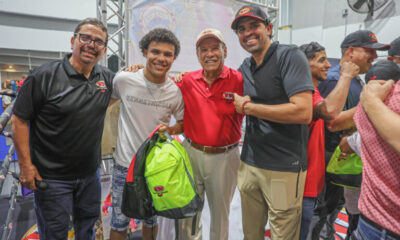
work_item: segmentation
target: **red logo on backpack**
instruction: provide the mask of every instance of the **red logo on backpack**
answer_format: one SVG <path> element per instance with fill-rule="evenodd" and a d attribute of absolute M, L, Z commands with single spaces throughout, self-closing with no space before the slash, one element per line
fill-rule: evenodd
<path fill-rule="evenodd" d="M 166 193 L 164 190 L 164 186 L 158 185 L 159 186 L 155 186 L 154 189 L 158 196 L 161 197 L 162 197 L 164 193 Z"/>

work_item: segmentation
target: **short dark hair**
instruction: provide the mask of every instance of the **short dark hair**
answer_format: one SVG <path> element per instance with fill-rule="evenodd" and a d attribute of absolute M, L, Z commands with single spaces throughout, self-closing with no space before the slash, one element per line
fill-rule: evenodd
<path fill-rule="evenodd" d="M 307 58 L 308 59 L 310 60 L 314 58 L 317 52 L 324 51 L 325 51 L 325 48 L 323 46 L 316 42 L 311 42 L 308 44 L 304 44 L 299 47 L 302 52 L 304 52 Z"/>
<path fill-rule="evenodd" d="M 174 45 L 175 49 L 174 53 L 176 57 L 177 55 L 178 57 L 180 50 L 180 43 L 179 41 L 173 32 L 167 29 L 163 28 L 155 28 L 148 33 L 140 40 L 139 45 L 140 48 L 143 54 L 145 50 L 147 50 L 149 46 L 152 41 L 159 42 L 168 43 Z"/>
<path fill-rule="evenodd" d="M 379 61 L 373 65 L 371 67 L 368 71 L 365 76 L 365 80 L 367 84 L 370 80 L 386 80 L 386 81 L 391 79 L 395 81 L 396 83 L 400 78 L 400 69 L 397 65 L 397 64 L 391 61 L 387 60 L 381 60 Z"/>
<path fill-rule="evenodd" d="M 266 20 L 265 18 L 265 21 L 263 21 L 264 24 L 267 28 L 269 24 L 273 25 L 272 24 L 269 18 L 267 18 Z M 270 36 L 269 34 L 270 39 L 272 39 L 274 35 L 272 34 L 274 34 L 273 29 L 273 27 Z"/>
<path fill-rule="evenodd" d="M 83 20 L 82 20 L 76 27 L 74 31 L 74 36 L 78 34 L 81 29 L 83 25 L 89 24 L 94 25 L 98 27 L 105 33 L 106 33 L 106 38 L 105 42 L 107 46 L 108 38 L 108 34 L 106 26 L 100 20 L 96 18 L 87 18 Z"/>
<path fill-rule="evenodd" d="M 346 52 L 349 48 L 345 47 L 347 48 L 341 48 L 342 57 L 343 56 L 344 56 Z"/>

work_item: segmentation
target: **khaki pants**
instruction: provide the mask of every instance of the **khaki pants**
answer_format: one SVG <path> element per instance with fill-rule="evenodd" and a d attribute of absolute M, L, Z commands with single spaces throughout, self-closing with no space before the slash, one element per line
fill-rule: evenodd
<path fill-rule="evenodd" d="M 242 163 L 239 170 L 238 183 L 238 187 L 241 194 L 242 212 L 242 221 L 245 240 L 264 240 L 265 227 L 269 218 L 272 240 L 295 240 L 299 239 L 301 222 L 302 204 L 305 181 L 306 175 L 306 171 L 298 172 L 287 172 L 273 171 L 254 167 L 243 162 Z"/>
<path fill-rule="evenodd" d="M 210 240 L 228 240 L 229 224 L 229 217 L 230 205 L 237 183 L 237 175 L 240 164 L 239 147 L 234 148 L 225 153 L 215 154 L 209 154 L 198 150 L 190 146 L 186 140 L 183 144 L 189 156 L 193 170 L 195 180 L 198 193 L 204 200 L 204 194 L 206 194 L 210 210 L 210 215 L 211 219 L 210 226 Z M 191 218 L 180 220 L 179 235 L 180 240 L 202 240 L 201 212 L 199 212 L 196 220 L 195 235 L 192 235 L 192 227 L 193 219 Z"/>

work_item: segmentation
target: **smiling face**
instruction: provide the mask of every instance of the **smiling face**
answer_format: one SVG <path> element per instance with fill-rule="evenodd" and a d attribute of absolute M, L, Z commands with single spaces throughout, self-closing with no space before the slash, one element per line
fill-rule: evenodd
<path fill-rule="evenodd" d="M 270 24 L 267 26 L 261 21 L 251 17 L 245 17 L 238 23 L 237 33 L 241 46 L 247 51 L 252 54 L 256 54 L 259 53 L 264 52 L 267 47 L 270 43 L 270 38 L 272 31 L 272 25 Z"/>
<path fill-rule="evenodd" d="M 360 70 L 359 73 L 362 74 L 366 73 L 372 65 L 372 63 L 377 57 L 376 50 L 368 48 L 358 47 L 351 47 L 348 49 L 350 58 L 352 62 L 359 66 Z"/>
<path fill-rule="evenodd" d="M 227 54 L 227 50 L 226 46 L 216 39 L 211 37 L 205 39 L 200 42 L 197 48 L 197 56 L 200 63 L 205 73 L 219 73 L 222 69 L 224 65 L 224 60 Z"/>
<path fill-rule="evenodd" d="M 99 41 L 106 42 L 106 33 L 102 31 L 102 29 L 97 26 L 90 24 L 86 24 L 81 27 L 78 33 L 71 38 L 71 43 L 72 55 L 71 57 L 75 62 L 86 65 L 95 65 L 99 61 L 106 51 L 106 47 L 100 49 L 96 47 L 94 41 L 92 41 L 89 43 L 82 43 L 79 39 L 80 35 L 87 36 L 94 40 Z"/>
<path fill-rule="evenodd" d="M 309 62 L 312 76 L 313 80 L 319 81 L 323 81 L 326 80 L 327 76 L 328 70 L 331 66 L 327 58 L 326 53 L 325 51 L 320 51 L 315 53 L 315 57 L 313 59 L 309 59 Z"/>
<path fill-rule="evenodd" d="M 148 75 L 148 80 L 159 83 L 165 81 L 168 72 L 172 64 L 176 57 L 174 53 L 175 49 L 174 45 L 169 43 L 152 41 L 149 45 L 147 49 L 144 50 L 144 56 L 147 60 L 146 63 L 145 74 Z"/>

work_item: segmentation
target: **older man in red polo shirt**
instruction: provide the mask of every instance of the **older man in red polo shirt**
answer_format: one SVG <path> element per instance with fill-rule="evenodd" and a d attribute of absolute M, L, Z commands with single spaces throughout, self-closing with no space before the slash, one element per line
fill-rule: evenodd
<path fill-rule="evenodd" d="M 198 35 L 196 45 L 196 53 L 202 69 L 187 73 L 177 80 L 177 84 L 180 88 L 185 104 L 183 121 L 185 138 L 183 144 L 189 156 L 192 166 L 198 192 L 203 198 L 206 193 L 210 211 L 211 219 L 210 240 L 228 240 L 229 216 L 230 205 L 237 183 L 237 176 L 240 163 L 240 157 L 238 145 L 241 135 L 241 127 L 243 115 L 236 112 L 233 103 L 233 93 L 243 95 L 243 78 L 241 72 L 224 66 L 224 60 L 227 55 L 227 49 L 221 31 L 214 29 L 205 29 Z M 195 240 L 202 239 L 201 211 L 195 219 L 192 218 L 181 220 L 178 234 L 180 240 Z M 144 65 L 138 64 L 129 66 L 128 71 L 136 71 Z"/>
<path fill-rule="evenodd" d="M 229 225 L 228 221 L 230 205 L 237 183 L 237 176 L 240 160 L 238 144 L 241 134 L 241 126 L 243 115 L 236 112 L 233 103 L 233 93 L 243 94 L 243 81 L 242 74 L 238 71 L 224 66 L 224 60 L 227 55 L 227 49 L 220 31 L 213 29 L 205 29 L 199 34 L 196 44 L 197 57 L 201 65 L 202 69 L 184 75 L 181 82 L 177 83 L 181 90 L 185 104 L 184 115 L 184 132 L 186 140 L 182 143 L 188 153 L 192 166 L 198 192 L 202 197 L 206 194 L 210 209 L 211 219 L 210 240 L 228 240 Z M 196 221 L 196 232 L 192 235 L 192 230 L 193 219 L 185 219 L 181 222 L 179 235 L 181 239 L 202 239 L 200 216 L 199 212 Z"/>

